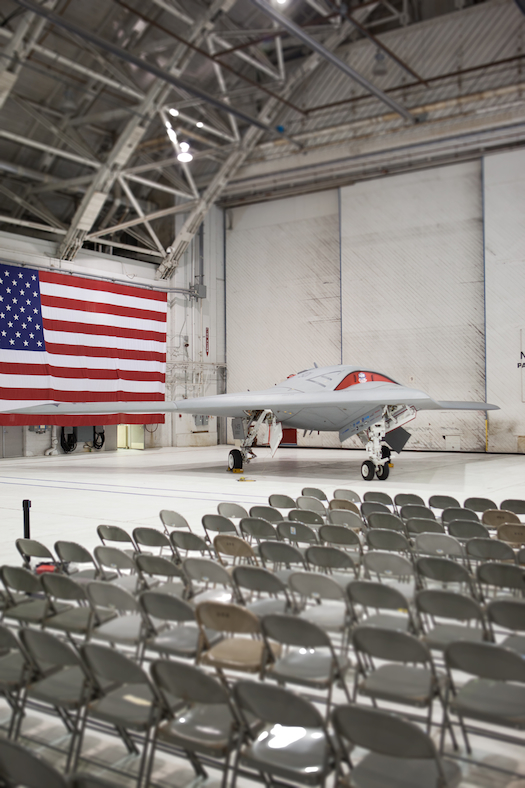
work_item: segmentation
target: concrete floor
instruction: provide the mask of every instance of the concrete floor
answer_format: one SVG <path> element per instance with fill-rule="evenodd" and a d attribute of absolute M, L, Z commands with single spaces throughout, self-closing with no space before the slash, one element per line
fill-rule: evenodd
<path fill-rule="evenodd" d="M 226 471 L 228 447 L 178 448 L 67 456 L 25 458 L 0 461 L 0 526 L 2 534 L 2 563 L 21 563 L 13 541 L 23 534 L 22 499 L 31 499 L 31 536 L 52 547 L 57 539 L 75 540 L 92 550 L 99 542 L 95 529 L 99 523 L 118 524 L 130 530 L 139 525 L 159 527 L 159 509 L 174 509 L 186 517 L 194 531 L 201 532 L 201 516 L 215 512 L 220 501 L 235 501 L 249 508 L 256 504 L 267 504 L 270 493 L 281 492 L 297 498 L 303 486 L 321 487 L 330 498 L 335 488 L 342 487 L 353 489 L 362 496 L 367 490 L 384 490 L 392 496 L 400 492 L 415 492 L 426 500 L 432 494 L 451 494 L 461 501 L 472 495 L 492 498 L 498 505 L 505 498 L 525 498 L 525 456 L 408 452 L 397 458 L 388 481 L 364 483 L 359 472 L 365 452 L 315 449 L 280 449 L 272 460 L 267 449 L 257 449 L 258 458 L 248 466 L 244 474 L 231 474 Z M 525 747 L 473 736 L 474 756 L 461 764 L 464 774 L 461 788 L 525 788 Z M 64 731 L 59 721 L 31 713 L 23 724 L 26 742 L 54 762 L 62 763 L 62 756 L 35 741 L 60 743 Z M 193 772 L 187 763 L 159 753 L 154 776 L 157 784 L 181 787 L 193 783 Z M 85 752 L 103 762 L 118 760 L 125 752 L 117 740 L 89 732 Z M 111 779 L 118 785 L 132 785 L 132 779 L 112 774 Z M 121 766 L 132 774 L 134 764 L 128 758 Z M 218 786 L 218 776 L 212 773 L 208 784 Z M 240 779 L 238 788 L 243 788 L 245 781 Z"/>

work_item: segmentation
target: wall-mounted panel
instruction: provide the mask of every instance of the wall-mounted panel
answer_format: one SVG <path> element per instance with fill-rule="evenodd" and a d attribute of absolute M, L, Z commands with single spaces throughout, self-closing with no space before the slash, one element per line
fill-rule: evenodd
<path fill-rule="evenodd" d="M 484 362 L 484 315 L 481 174 L 479 162 L 471 162 L 354 184 L 341 190 L 343 362 L 385 372 L 402 383 L 425 391 L 435 399 L 484 401 L 485 397 Z M 485 444 L 484 412 L 443 412 L 421 413 L 409 427 L 412 437 L 406 448 L 482 450 Z"/>

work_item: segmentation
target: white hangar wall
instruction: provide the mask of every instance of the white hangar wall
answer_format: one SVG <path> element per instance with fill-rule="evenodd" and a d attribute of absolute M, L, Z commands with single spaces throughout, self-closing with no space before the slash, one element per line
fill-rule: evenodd
<path fill-rule="evenodd" d="M 500 411 L 490 413 L 489 451 L 525 453 L 525 150 L 489 156 L 484 161 L 484 188 L 486 292 L 487 352 L 487 400 L 500 406 Z"/>
<path fill-rule="evenodd" d="M 341 189 L 237 208 L 227 212 L 226 255 L 226 289 L 228 392 L 265 387 L 303 368 L 317 364 L 350 363 L 387 372 L 401 382 L 424 390 L 437 399 L 485 401 L 485 366 L 482 185 L 481 163 L 477 161 L 356 183 Z M 485 413 L 451 412 L 421 414 L 409 428 L 413 436 L 407 448 L 479 451 L 485 450 Z M 336 433 L 298 439 L 300 444 L 340 445 Z M 355 437 L 347 445 L 360 445 Z"/>

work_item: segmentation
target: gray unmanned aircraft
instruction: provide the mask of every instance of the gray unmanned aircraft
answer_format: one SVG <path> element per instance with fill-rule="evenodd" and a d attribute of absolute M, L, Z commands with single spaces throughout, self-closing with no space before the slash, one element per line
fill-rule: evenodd
<path fill-rule="evenodd" d="M 381 373 L 347 365 L 315 367 L 290 376 L 284 381 L 269 389 L 217 395 L 169 402 L 121 402 L 36 405 L 10 412 L 46 415 L 68 414 L 151 413 L 174 412 L 233 418 L 233 434 L 239 445 L 229 453 L 228 466 L 231 471 L 239 470 L 255 456 L 252 447 L 263 426 L 268 429 L 272 457 L 281 441 L 283 428 L 295 428 L 307 431 L 338 431 L 341 442 L 356 434 L 363 440 L 368 457 L 361 467 L 363 479 L 370 480 L 375 476 L 382 481 L 389 476 L 391 451 L 400 452 L 411 435 L 402 427 L 415 418 L 419 410 L 496 410 L 498 406 L 480 402 L 437 401 L 422 391 L 404 386 Z"/>

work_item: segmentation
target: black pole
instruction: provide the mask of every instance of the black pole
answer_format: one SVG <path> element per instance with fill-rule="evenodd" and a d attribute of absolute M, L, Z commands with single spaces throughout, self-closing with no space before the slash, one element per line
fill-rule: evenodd
<path fill-rule="evenodd" d="M 31 501 L 26 498 L 23 502 L 23 507 L 24 529 L 24 538 L 29 539 L 30 537 L 30 515 L 29 510 L 31 506 Z"/>

